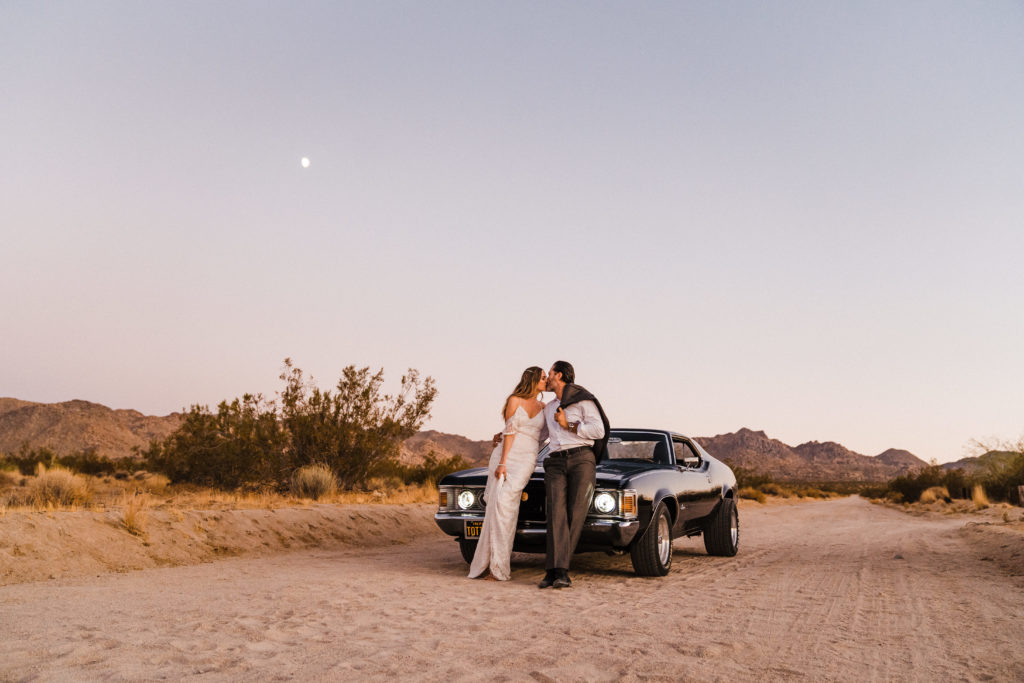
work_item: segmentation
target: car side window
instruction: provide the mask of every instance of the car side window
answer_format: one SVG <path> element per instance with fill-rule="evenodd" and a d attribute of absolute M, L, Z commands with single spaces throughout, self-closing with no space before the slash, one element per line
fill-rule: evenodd
<path fill-rule="evenodd" d="M 689 443 L 681 440 L 673 439 L 673 447 L 677 465 L 692 468 L 700 468 L 702 464 L 700 456 L 692 447 Z"/>

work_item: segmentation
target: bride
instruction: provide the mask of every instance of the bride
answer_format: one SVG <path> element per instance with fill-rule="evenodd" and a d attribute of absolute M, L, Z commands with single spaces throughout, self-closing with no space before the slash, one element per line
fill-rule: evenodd
<path fill-rule="evenodd" d="M 537 396 L 546 389 L 546 376 L 541 367 L 532 366 L 526 369 L 514 391 L 506 400 L 502 413 L 505 423 L 502 442 L 492 452 L 484 498 L 486 505 L 485 517 L 469 574 L 470 579 L 478 577 L 490 568 L 490 578 L 503 581 L 510 579 L 510 559 L 518 515 L 520 496 L 534 470 L 540 443 L 548 436 L 543 410 L 545 405 Z"/>

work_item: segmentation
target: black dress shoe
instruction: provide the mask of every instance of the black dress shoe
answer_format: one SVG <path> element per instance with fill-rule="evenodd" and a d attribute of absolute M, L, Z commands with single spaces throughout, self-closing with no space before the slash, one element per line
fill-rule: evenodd
<path fill-rule="evenodd" d="M 547 570 L 543 579 L 538 583 L 538 588 L 543 589 L 552 586 L 556 578 L 556 574 L 554 570 Z"/>
<path fill-rule="evenodd" d="M 572 583 L 570 578 L 566 570 L 560 570 L 557 576 L 551 584 L 555 589 L 571 587 Z"/>

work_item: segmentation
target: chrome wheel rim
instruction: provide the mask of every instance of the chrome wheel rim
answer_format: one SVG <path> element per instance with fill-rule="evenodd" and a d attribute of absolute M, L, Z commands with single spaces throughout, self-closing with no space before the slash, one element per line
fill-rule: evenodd
<path fill-rule="evenodd" d="M 668 520 L 665 515 L 661 515 L 658 520 L 657 533 L 657 539 L 659 558 L 663 567 L 668 564 L 671 552 L 671 538 Z"/>
<path fill-rule="evenodd" d="M 738 538 L 739 534 L 738 523 L 738 516 L 734 508 L 730 516 L 730 530 L 732 546 L 735 549 L 738 545 Z"/>

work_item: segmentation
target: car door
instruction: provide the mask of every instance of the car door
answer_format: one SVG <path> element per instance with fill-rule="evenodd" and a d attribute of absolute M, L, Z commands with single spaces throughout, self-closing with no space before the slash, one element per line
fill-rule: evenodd
<path fill-rule="evenodd" d="M 703 517 L 711 513 L 719 498 L 719 493 L 712 483 L 707 462 L 701 457 L 699 453 L 686 439 L 679 437 L 673 437 L 672 444 L 676 467 L 682 475 L 686 487 L 685 496 L 685 513 L 680 515 L 681 520 L 684 516 L 688 520 Z M 684 500 L 680 497 L 680 510 L 683 510 Z"/>

